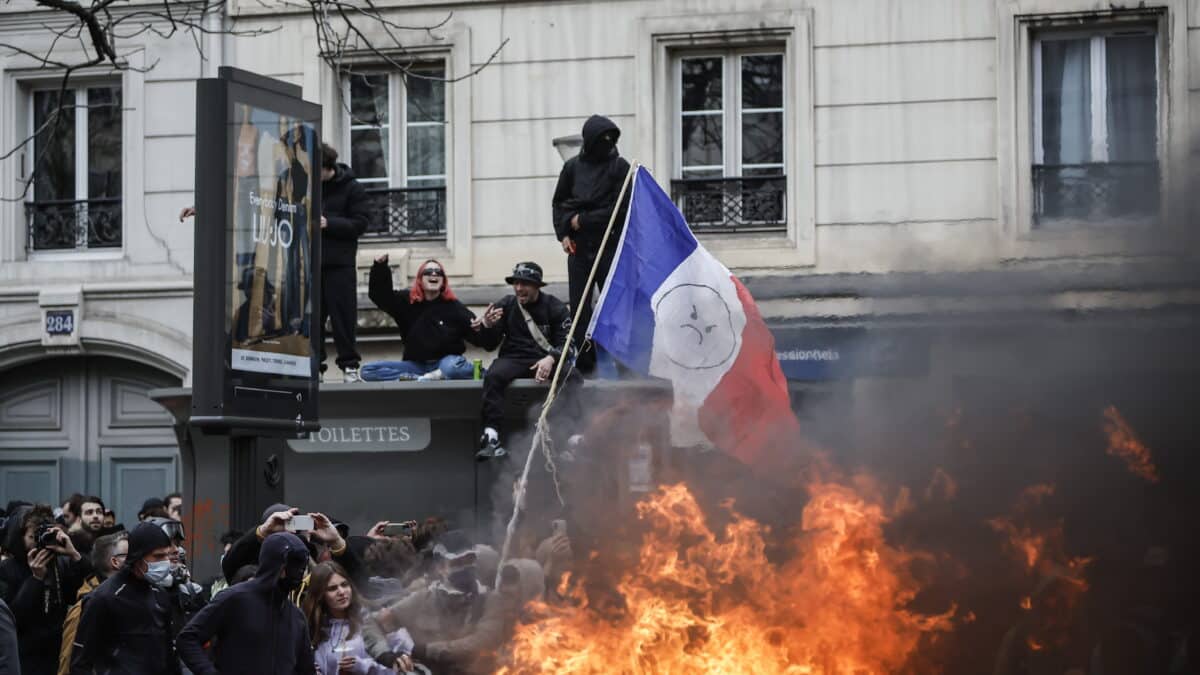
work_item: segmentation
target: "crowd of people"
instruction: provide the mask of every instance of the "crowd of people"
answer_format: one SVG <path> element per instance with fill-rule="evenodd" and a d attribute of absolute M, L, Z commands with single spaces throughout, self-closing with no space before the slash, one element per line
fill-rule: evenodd
<path fill-rule="evenodd" d="M 357 536 L 335 519 L 282 504 L 268 506 L 254 530 L 222 535 L 221 574 L 201 584 L 191 576 L 178 494 L 146 501 L 133 528 L 103 522 L 105 506 L 98 497 L 74 495 L 59 507 L 14 501 L 6 506 L 0 567 L 0 674 L 185 673 L 323 674 L 332 675 L 419 672 L 456 673 L 491 672 L 497 653 L 530 600 L 558 598 L 554 590 L 572 565 L 572 548 L 560 520 L 547 527 L 542 540 L 517 549 L 500 574 L 498 551 L 435 519 L 397 523 L 382 521 Z"/>

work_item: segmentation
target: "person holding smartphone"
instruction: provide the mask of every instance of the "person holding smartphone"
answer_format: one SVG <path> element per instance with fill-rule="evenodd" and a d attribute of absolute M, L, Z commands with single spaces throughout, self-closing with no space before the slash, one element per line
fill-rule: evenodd
<path fill-rule="evenodd" d="M 340 563 L 354 579 L 361 569 L 361 563 L 328 517 L 320 513 L 301 514 L 299 509 L 283 504 L 274 504 L 262 512 L 263 522 L 256 528 L 244 534 L 229 550 L 221 561 L 223 574 L 229 583 L 241 567 L 257 563 L 263 541 L 273 533 L 291 531 L 303 541 L 310 556 L 316 561 L 327 557 Z M 290 523 L 297 516 L 302 525 L 311 529 L 297 529 L 296 523 Z"/>
<path fill-rule="evenodd" d="M 12 556 L 0 563 L 0 596 L 10 607 L 17 625 L 21 673 L 51 673 L 56 672 L 64 622 L 68 611 L 91 566 L 80 554 L 63 528 L 55 522 L 52 508 L 46 504 L 16 508 L 6 523 L 4 549 Z"/>

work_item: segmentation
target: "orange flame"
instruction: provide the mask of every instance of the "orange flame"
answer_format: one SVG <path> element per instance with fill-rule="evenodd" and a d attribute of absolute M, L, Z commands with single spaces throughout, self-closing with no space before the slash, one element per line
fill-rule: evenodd
<path fill-rule="evenodd" d="M 1029 610 L 1032 609 L 1032 601 L 1030 596 L 1024 596 L 1020 602 L 1020 607 L 1025 610 Z"/>
<path fill-rule="evenodd" d="M 1107 454 L 1119 458 L 1124 461 L 1129 472 L 1151 483 L 1157 483 L 1160 479 L 1149 450 L 1139 439 L 1115 406 L 1109 405 L 1103 412 L 1105 419 L 1104 428 L 1108 438 Z"/>
<path fill-rule="evenodd" d="M 906 607 L 920 589 L 908 568 L 916 556 L 887 544 L 882 532 L 889 515 L 879 499 L 866 496 L 860 480 L 858 489 L 826 482 L 812 484 L 790 560 L 777 565 L 766 558 L 766 527 L 729 509 L 730 522 L 719 535 L 710 528 L 696 500 L 685 485 L 663 487 L 638 504 L 639 518 L 649 526 L 636 560 L 615 585 L 624 605 L 617 614 L 597 611 L 580 592 L 577 607 L 531 606 L 533 619 L 517 628 L 503 673 L 786 673 L 820 675 L 896 672 L 914 653 L 923 636 L 950 629 L 955 607 L 936 615 L 924 615 Z"/>

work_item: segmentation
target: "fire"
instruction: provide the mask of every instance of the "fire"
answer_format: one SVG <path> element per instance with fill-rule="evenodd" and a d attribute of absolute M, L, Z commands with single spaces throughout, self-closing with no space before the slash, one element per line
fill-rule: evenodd
<path fill-rule="evenodd" d="M 986 522 L 993 530 L 1007 535 L 1011 547 L 1025 563 L 1028 571 L 1033 571 L 1038 567 L 1038 563 L 1046 558 L 1047 548 L 1061 541 L 1062 531 L 1061 523 L 1054 523 L 1042 529 L 1036 529 L 1028 525 L 1018 525 L 1016 519 L 1005 516 L 991 519 Z M 1047 497 L 1053 496 L 1055 489 L 1054 484 L 1035 484 L 1024 489 L 1017 502 L 1016 513 L 1024 517 Z"/>
<path fill-rule="evenodd" d="M 1149 449 L 1139 440 L 1130 426 L 1116 408 L 1110 405 L 1103 412 L 1105 420 L 1104 428 L 1108 438 L 1107 454 L 1122 459 L 1125 463 L 1129 472 L 1151 483 L 1156 483 L 1161 479 L 1153 462 Z"/>
<path fill-rule="evenodd" d="M 855 489 L 832 482 L 813 483 L 787 562 L 775 563 L 766 558 L 768 528 L 725 505 L 730 521 L 719 534 L 710 528 L 693 494 L 684 485 L 664 486 L 637 505 L 639 518 L 648 526 L 637 559 L 615 584 L 623 605 L 618 612 L 600 611 L 579 591 L 575 607 L 531 606 L 532 619 L 517 627 L 507 664 L 500 673 L 785 673 L 819 675 L 885 673 L 898 671 L 916 651 L 922 638 L 951 628 L 954 607 L 939 615 L 925 615 L 907 608 L 919 589 L 908 567 L 917 556 L 887 544 L 882 531 L 890 515 L 867 481 L 859 479 Z"/>

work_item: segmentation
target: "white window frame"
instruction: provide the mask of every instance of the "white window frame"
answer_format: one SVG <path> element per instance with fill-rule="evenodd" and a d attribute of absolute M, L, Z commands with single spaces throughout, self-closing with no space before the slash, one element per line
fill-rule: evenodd
<path fill-rule="evenodd" d="M 73 82 L 67 90 L 74 92 L 75 117 L 74 123 L 75 151 L 74 201 L 88 202 L 89 157 L 88 140 L 88 109 L 87 90 L 93 88 L 115 88 L 121 93 L 123 113 L 121 117 L 121 165 L 122 175 L 121 246 L 89 249 L 87 245 L 86 231 L 77 231 L 76 247 L 71 249 L 27 250 L 26 255 L 31 259 L 55 260 L 62 256 L 96 258 L 101 259 L 123 257 L 127 230 L 126 195 L 127 187 L 126 140 L 129 136 L 127 115 L 123 112 L 127 107 L 125 85 L 120 81 L 82 79 Z M 26 91 L 26 138 L 30 139 L 27 151 L 24 155 L 23 175 L 27 178 L 33 174 L 37 158 L 36 141 L 33 137 L 36 127 L 36 97 L 39 92 L 52 92 L 60 90 L 61 82 L 55 81 L 35 82 Z M 35 180 L 21 204 L 38 203 Z M 22 211 L 20 230 L 28 242 L 28 220 Z"/>
<path fill-rule="evenodd" d="M 721 116 L 723 127 L 722 166 L 688 166 L 687 170 L 709 170 L 720 169 L 724 178 L 744 177 L 744 169 L 778 168 L 783 175 L 787 174 L 788 153 L 783 153 L 783 161 L 777 164 L 742 164 L 742 124 L 745 110 L 741 104 L 742 80 L 742 59 L 748 56 L 763 55 L 779 55 L 783 61 L 785 68 L 782 84 L 784 105 L 776 108 L 751 108 L 750 113 L 781 113 L 786 119 L 790 88 L 789 79 L 786 75 L 787 54 L 785 46 L 781 44 L 773 48 L 770 43 L 751 47 L 733 48 L 723 50 L 679 51 L 673 54 L 674 99 L 673 142 L 674 156 L 673 177 L 683 178 L 682 117 L 687 116 Z M 720 58 L 722 62 L 722 109 L 718 111 L 682 111 L 682 61 L 695 58 Z M 782 130 L 782 143 L 786 148 L 789 142 L 786 122 Z"/>
<path fill-rule="evenodd" d="M 404 73 L 383 68 L 362 70 L 355 75 L 387 75 L 388 89 L 388 162 L 386 179 L 358 177 L 358 181 L 366 187 L 385 185 L 391 189 L 402 189 L 415 186 L 408 185 L 410 180 L 441 180 L 448 190 L 448 173 L 424 175 L 408 175 L 407 156 L 409 127 L 442 127 L 447 130 L 443 135 L 443 165 L 448 172 L 450 143 L 450 120 L 448 102 L 444 121 L 429 121 L 409 122 L 407 115 L 407 87 L 404 81 Z M 351 75 L 341 77 L 341 95 L 347 106 L 340 109 L 346 120 L 342 144 L 348 159 L 352 152 L 352 131 L 383 128 L 365 124 L 353 124 L 349 109 Z M 448 73 L 446 59 L 427 59 L 417 63 L 414 67 L 419 68 L 440 63 L 443 73 Z M 451 83 L 446 83 L 444 96 L 448 98 Z"/>
<path fill-rule="evenodd" d="M 1124 255 L 1162 252 L 1171 238 L 1146 236 L 1144 228 L 1099 228 L 1091 227 L 1037 228 L 1033 227 L 1033 91 L 1032 42 L 1037 33 L 1060 29 L 1154 23 L 1159 43 L 1159 82 L 1158 93 L 1160 182 L 1163 196 L 1156 228 L 1184 229 L 1184 220 L 1171 215 L 1184 204 L 1176 204 L 1165 196 L 1185 194 L 1190 147 L 1182 141 L 1189 135 L 1188 52 L 1188 0 L 1154 0 L 1153 6 L 1127 10 L 1097 10 L 1094 0 L 997 0 L 997 112 L 996 135 L 1000 225 L 1003 233 L 1001 255 L 1013 259 L 1060 258 L 1066 256 Z"/>
<path fill-rule="evenodd" d="M 1091 130 L 1090 163 L 1103 163 L 1108 161 L 1108 123 L 1107 59 L 1106 42 L 1108 38 L 1120 35 L 1151 35 L 1155 37 L 1155 66 L 1156 92 L 1160 91 L 1162 84 L 1161 45 L 1157 30 L 1149 26 L 1121 29 L 1109 27 L 1093 30 L 1040 32 L 1031 40 L 1032 120 L 1033 164 L 1044 165 L 1043 127 L 1042 44 L 1047 41 L 1088 38 L 1089 42 Z M 1162 134 L 1161 125 L 1156 125 L 1156 141 L 1160 141 Z M 1161 154 L 1156 146 L 1156 159 Z"/>
<path fill-rule="evenodd" d="M 784 108 L 785 165 L 787 189 L 784 231 L 753 233 L 704 233 L 705 246 L 729 267 L 760 268 L 813 266 L 816 262 L 815 218 L 816 214 L 813 49 L 811 8 L 791 10 L 742 11 L 719 14 L 645 17 L 639 21 L 635 77 L 637 137 L 645 140 L 641 160 L 652 170 L 665 190 L 676 173 L 678 154 L 675 63 L 677 55 L 687 50 L 696 53 L 742 49 L 784 54 L 785 103 Z"/>

